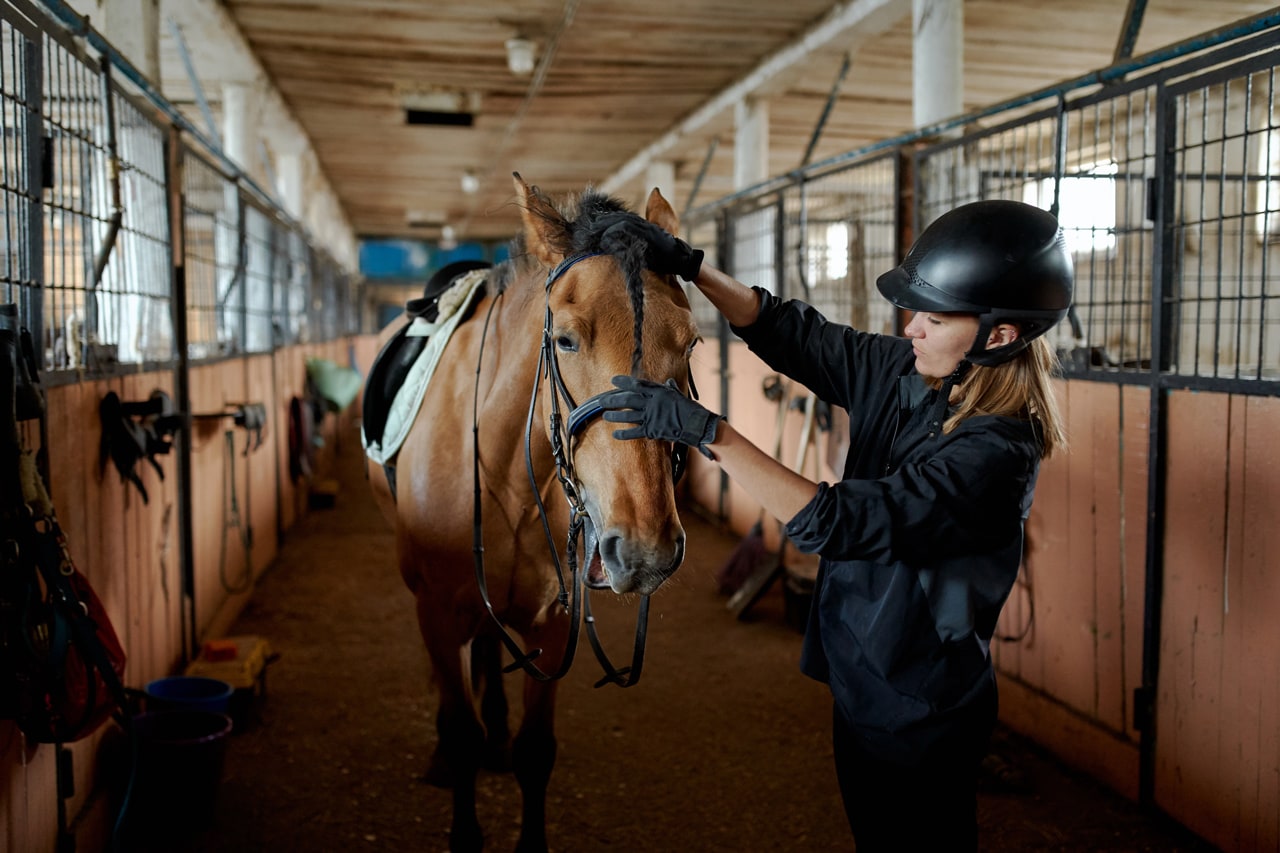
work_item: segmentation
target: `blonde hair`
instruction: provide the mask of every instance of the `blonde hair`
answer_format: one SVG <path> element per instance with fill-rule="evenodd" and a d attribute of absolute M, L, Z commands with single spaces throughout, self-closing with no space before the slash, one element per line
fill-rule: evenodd
<path fill-rule="evenodd" d="M 943 433 L 950 433 L 966 418 L 979 415 L 999 415 L 1028 420 L 1034 427 L 1041 444 L 1041 459 L 1047 459 L 1056 451 L 1065 450 L 1067 443 L 1065 428 L 1051 381 L 1058 367 L 1058 359 L 1053 349 L 1043 337 L 1036 337 L 1029 346 L 1010 361 L 993 367 L 974 365 L 960 385 L 960 396 L 956 410 L 943 424 Z"/>

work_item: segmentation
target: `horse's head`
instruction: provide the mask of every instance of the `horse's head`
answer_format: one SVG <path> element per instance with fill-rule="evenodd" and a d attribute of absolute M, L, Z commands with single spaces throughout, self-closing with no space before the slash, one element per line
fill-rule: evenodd
<path fill-rule="evenodd" d="M 651 440 L 616 440 L 590 399 L 612 389 L 611 377 L 626 373 L 661 383 L 672 379 L 687 392 L 690 374 L 689 357 L 698 334 L 685 294 L 675 280 L 644 270 L 642 246 L 609 253 L 601 248 L 601 233 L 621 215 L 635 216 L 615 200 L 593 192 L 584 193 L 569 210 L 563 212 L 515 174 L 515 185 L 522 202 L 525 249 L 547 269 L 547 314 L 544 351 L 546 379 L 538 395 L 536 412 L 554 451 L 561 446 L 565 474 L 588 517 L 586 583 L 618 592 L 650 593 L 677 569 L 683 558 L 685 536 L 676 511 L 673 471 L 676 449 L 669 443 Z M 645 218 L 674 234 L 679 220 L 656 188 L 649 197 Z"/>

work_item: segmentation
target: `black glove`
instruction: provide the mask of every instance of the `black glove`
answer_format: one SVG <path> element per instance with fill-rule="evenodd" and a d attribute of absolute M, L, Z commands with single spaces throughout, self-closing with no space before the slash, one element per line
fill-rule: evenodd
<path fill-rule="evenodd" d="M 662 275 L 675 274 L 688 281 L 694 281 L 700 271 L 704 255 L 702 250 L 694 249 L 687 243 L 673 236 L 658 226 L 637 217 L 627 216 L 605 230 L 601 237 L 601 245 L 607 251 L 613 252 L 641 242 L 645 245 L 644 258 L 647 268 Z"/>
<path fill-rule="evenodd" d="M 613 383 L 619 390 L 604 393 L 599 399 L 604 420 L 615 423 L 631 423 L 637 425 L 630 429 L 617 430 L 612 434 L 619 439 L 651 438 L 676 442 L 696 448 L 709 458 L 714 458 L 706 446 L 715 440 L 718 424 L 724 417 L 713 413 L 683 394 L 671 379 L 665 385 L 621 375 L 613 377 Z"/>

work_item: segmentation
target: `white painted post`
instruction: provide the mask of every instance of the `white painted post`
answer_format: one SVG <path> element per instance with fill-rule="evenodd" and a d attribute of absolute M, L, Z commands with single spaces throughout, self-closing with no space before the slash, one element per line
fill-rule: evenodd
<path fill-rule="evenodd" d="M 644 184 L 642 188 L 641 213 L 650 193 L 656 187 L 671 205 L 675 208 L 675 197 L 676 183 L 674 162 L 666 160 L 655 160 L 649 164 L 646 170 Z"/>
<path fill-rule="evenodd" d="M 223 151 L 242 170 L 247 174 L 251 174 L 250 166 L 256 153 L 256 142 L 251 127 L 249 112 L 251 93 L 251 85 L 243 82 L 223 83 L 222 91 Z"/>
<path fill-rule="evenodd" d="M 298 221 L 303 221 L 305 208 L 304 192 L 305 188 L 305 165 L 304 154 L 301 149 L 295 150 L 284 146 L 276 155 L 276 174 L 278 185 L 277 190 L 280 194 L 282 204 L 290 215 Z"/>
<path fill-rule="evenodd" d="M 103 10 L 103 18 L 99 28 L 105 38 L 159 90 L 161 81 L 160 64 L 160 27 L 159 0 L 106 0 Z"/>
<path fill-rule="evenodd" d="M 735 132 L 734 189 L 739 190 L 766 180 L 769 176 L 769 109 L 767 100 L 756 98 L 744 98 L 735 105 Z"/>
<path fill-rule="evenodd" d="M 963 0 L 913 0 L 913 122 L 918 129 L 961 115 L 964 111 L 963 49 L 964 45 Z"/>

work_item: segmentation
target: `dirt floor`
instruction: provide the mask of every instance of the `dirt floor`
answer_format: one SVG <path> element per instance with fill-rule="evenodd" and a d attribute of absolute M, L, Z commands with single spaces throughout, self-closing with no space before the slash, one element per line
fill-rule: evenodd
<path fill-rule="evenodd" d="M 681 851 L 852 850 L 853 843 L 840 805 L 829 746 L 830 701 L 826 688 L 798 672 L 800 636 L 786 621 L 782 590 L 776 586 L 743 622 L 735 619 L 715 589 L 714 573 L 738 542 L 690 512 L 684 513 L 690 544 L 684 567 L 652 600 L 643 678 L 631 689 L 591 687 L 600 670 L 585 642 L 561 689 L 558 719 L 559 755 L 548 800 L 548 835 L 554 851 Z M 393 539 L 365 491 L 358 440 L 344 441 L 339 456 L 341 487 L 334 509 L 315 510 L 290 532 L 278 562 L 268 573 L 232 633 L 264 636 L 279 656 L 268 668 L 266 695 L 250 725 L 230 738 L 212 829 L 165 848 L 180 853 L 283 851 L 445 851 L 451 795 L 419 781 L 436 739 L 427 662 L 414 623 L 412 602 L 393 565 Z M 1001 729 L 995 739 L 979 805 L 984 851 L 1206 851 L 1214 849 L 1057 764 L 1033 746 Z M 519 794 L 514 777 L 484 774 L 478 787 L 479 815 L 491 850 L 511 850 L 518 834 Z M 602 634 L 615 659 L 628 656 L 636 603 L 598 594 L 591 600 Z M 509 693 L 518 707 L 518 676 L 512 674 Z"/>

